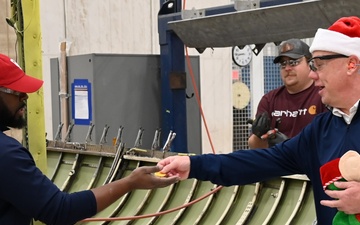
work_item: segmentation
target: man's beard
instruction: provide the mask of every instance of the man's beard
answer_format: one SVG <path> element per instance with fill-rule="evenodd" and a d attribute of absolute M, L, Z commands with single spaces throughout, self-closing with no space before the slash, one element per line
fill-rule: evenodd
<path fill-rule="evenodd" d="M 20 129 L 24 127 L 26 125 L 26 121 L 22 116 L 16 117 L 18 110 L 19 110 L 25 106 L 25 103 L 22 104 L 16 112 L 17 113 L 12 114 L 2 99 L 0 97 L 0 124 L 4 126 L 9 127 Z"/>

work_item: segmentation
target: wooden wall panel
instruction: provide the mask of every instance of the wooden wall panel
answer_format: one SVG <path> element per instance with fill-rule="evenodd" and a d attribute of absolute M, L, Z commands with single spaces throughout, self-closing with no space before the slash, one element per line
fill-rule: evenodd
<path fill-rule="evenodd" d="M 159 9 L 159 4 L 152 1 L 111 1 L 90 1 L 85 4 L 81 1 L 66 1 L 65 10 L 65 18 L 67 39 L 73 43 L 69 53 L 74 55 L 78 54 L 91 53 L 95 52 L 100 53 L 151 53 L 152 45 L 158 43 L 151 40 L 154 24 L 154 20 L 156 25 L 157 17 L 156 13 L 152 12 L 152 7 L 155 3 Z"/>
<path fill-rule="evenodd" d="M 0 53 L 10 56 L 11 58 L 15 58 L 16 57 L 15 50 L 16 36 L 14 30 L 7 23 L 5 18 L 10 17 L 10 1 L 8 0 L 0 0 Z"/>

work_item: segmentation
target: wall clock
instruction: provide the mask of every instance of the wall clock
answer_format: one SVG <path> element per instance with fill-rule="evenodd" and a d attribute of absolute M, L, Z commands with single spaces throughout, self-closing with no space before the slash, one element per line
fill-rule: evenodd
<path fill-rule="evenodd" d="M 249 45 L 245 45 L 243 48 L 237 47 L 239 46 L 234 46 L 232 49 L 232 56 L 233 62 L 237 65 L 241 67 L 247 66 L 251 61 L 252 57 L 252 53 L 253 53 L 251 48 Z"/>

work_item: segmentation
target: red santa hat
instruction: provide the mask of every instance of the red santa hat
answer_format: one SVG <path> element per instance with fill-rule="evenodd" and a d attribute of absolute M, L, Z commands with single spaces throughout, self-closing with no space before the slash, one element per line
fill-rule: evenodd
<path fill-rule="evenodd" d="M 356 55 L 360 60 L 360 18 L 355 16 L 345 17 L 339 19 L 332 25 L 327 29 L 318 29 L 315 35 L 314 39 L 310 48 L 310 52 L 318 51 L 327 51 L 342 54 L 348 56 L 352 55 Z"/>

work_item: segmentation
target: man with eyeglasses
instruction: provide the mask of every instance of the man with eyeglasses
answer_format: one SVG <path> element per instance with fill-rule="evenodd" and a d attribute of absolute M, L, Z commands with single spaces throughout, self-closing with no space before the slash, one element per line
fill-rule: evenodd
<path fill-rule="evenodd" d="M 318 224 L 322 225 L 339 224 L 355 225 L 360 223 L 360 182 L 351 180 L 344 182 L 338 182 L 344 180 L 337 167 L 323 167 L 336 160 L 348 152 L 360 153 L 360 112 L 359 108 L 360 92 L 360 17 L 342 17 L 327 29 L 318 29 L 310 49 L 313 57 L 310 61 L 311 71 L 309 75 L 313 80 L 323 103 L 331 107 L 333 109 L 318 115 L 297 135 L 264 151 L 263 149 L 255 149 L 250 151 L 240 150 L 227 154 L 206 154 L 194 156 L 181 156 L 169 157 L 160 161 L 158 165 L 162 168 L 161 172 L 171 176 L 179 176 L 181 180 L 189 178 L 195 178 L 199 180 L 210 181 L 216 184 L 228 186 L 233 185 L 243 185 L 266 180 L 277 177 L 295 174 L 306 174 L 311 181 Z M 328 190 L 328 186 L 335 187 L 340 190 Z M 358 154 L 356 161 L 360 161 Z M 342 212 L 340 217 L 335 216 Z"/>
<path fill-rule="evenodd" d="M 317 114 L 327 111 L 318 93 L 318 89 L 314 84 L 313 80 L 309 76 L 309 66 L 308 61 L 311 57 L 309 50 L 309 46 L 304 42 L 299 39 L 290 39 L 281 43 L 278 48 L 278 55 L 273 62 L 279 64 L 281 77 L 283 85 L 265 94 L 260 101 L 257 109 L 256 118 L 252 124 L 252 134 L 249 138 L 248 142 L 250 149 L 261 148 L 267 148 L 294 136 L 298 134 L 306 125 L 310 123 Z"/>
<path fill-rule="evenodd" d="M 164 187 L 174 183 L 179 179 L 176 177 L 168 178 L 155 176 L 154 173 L 160 170 L 155 166 L 147 166 L 141 167 L 135 170 L 128 176 L 108 184 L 91 189 L 69 194 L 61 191 L 37 168 L 30 152 L 21 145 L 18 141 L 13 138 L 8 136 L 3 133 L 8 127 L 21 128 L 26 124 L 24 117 L 26 109 L 26 101 L 29 93 L 37 92 L 41 87 L 44 81 L 26 75 L 16 63 L 15 61 L 0 53 L 0 178 L 1 182 L 0 189 L 0 225 L 29 225 L 32 219 L 38 220 L 48 224 L 73 224 L 80 220 L 91 217 L 114 202 L 126 193 L 135 189 L 146 189 Z"/>

